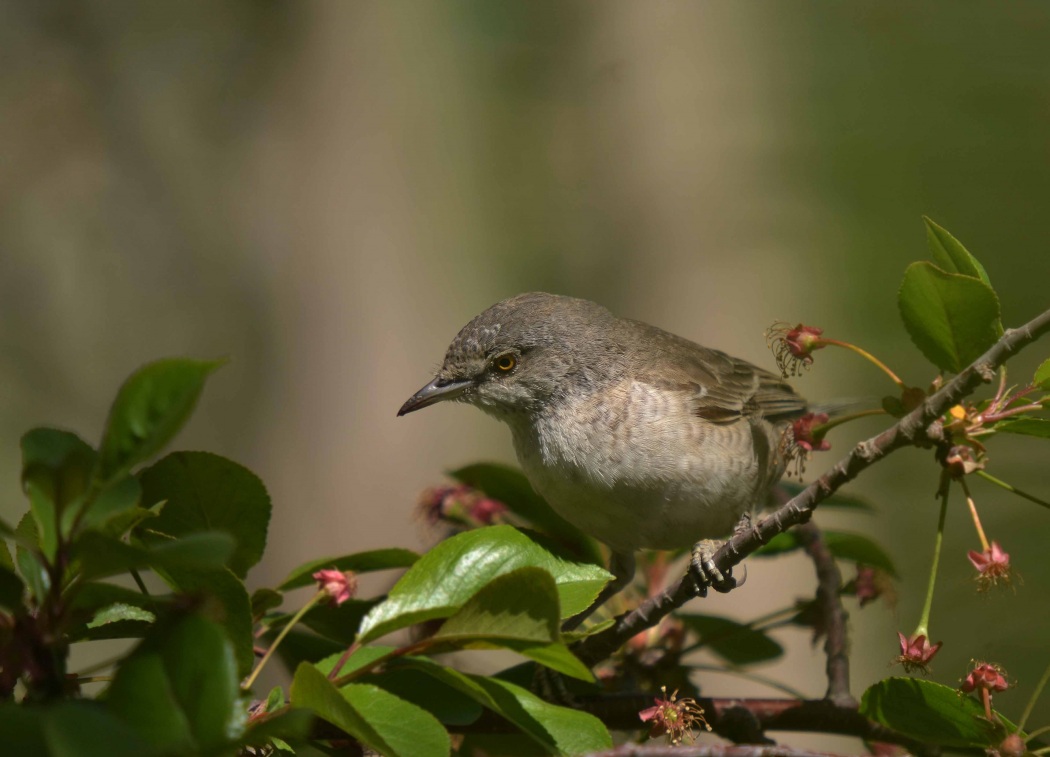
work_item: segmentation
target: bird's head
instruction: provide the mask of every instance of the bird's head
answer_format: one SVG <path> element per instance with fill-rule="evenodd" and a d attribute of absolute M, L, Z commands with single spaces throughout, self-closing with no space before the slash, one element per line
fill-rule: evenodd
<path fill-rule="evenodd" d="M 400 416 L 445 400 L 454 400 L 472 404 L 503 420 L 539 412 L 576 382 L 585 381 L 592 371 L 589 358 L 600 346 L 593 341 L 594 334 L 606 334 L 615 319 L 605 308 L 584 300 L 541 293 L 528 293 L 499 302 L 476 317 L 461 330 L 449 347 L 441 367 L 433 380 L 408 399 L 398 412 Z"/>

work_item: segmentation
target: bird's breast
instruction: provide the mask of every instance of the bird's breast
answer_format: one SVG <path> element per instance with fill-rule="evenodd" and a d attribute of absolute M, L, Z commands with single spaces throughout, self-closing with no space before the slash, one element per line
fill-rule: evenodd
<path fill-rule="evenodd" d="M 585 532 L 619 550 L 685 547 L 700 539 L 722 536 L 729 532 L 745 510 L 757 504 L 767 485 L 769 463 L 757 452 L 752 426 L 745 420 L 717 426 L 698 417 L 687 393 L 663 390 L 640 382 L 626 381 L 600 392 L 560 401 L 527 420 L 511 424 L 518 459 L 534 488 L 565 518 Z"/>

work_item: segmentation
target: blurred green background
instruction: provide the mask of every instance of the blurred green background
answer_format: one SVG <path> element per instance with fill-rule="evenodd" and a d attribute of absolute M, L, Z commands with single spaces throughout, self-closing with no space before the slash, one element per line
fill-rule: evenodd
<path fill-rule="evenodd" d="M 875 351 L 915 385 L 933 376 L 899 325 L 895 296 L 906 263 L 926 256 L 921 214 L 931 215 L 980 256 L 1001 296 L 1005 323 L 1014 326 L 1046 308 L 1050 230 L 1050 5 L 1043 3 L 520 2 L 384 3 L 261 2 L 101 3 L 44 0 L 0 5 L 0 468 L 3 518 L 14 519 L 24 508 L 18 485 L 18 436 L 33 424 L 60 425 L 95 440 L 118 383 L 139 364 L 164 355 L 229 356 L 176 447 L 211 449 L 251 466 L 267 482 L 275 503 L 270 550 L 251 582 L 263 586 L 307 558 L 393 544 L 420 547 L 427 539 L 412 515 L 418 493 L 449 469 L 475 459 L 513 460 L 506 429 L 466 407 L 444 407 L 397 420 L 398 405 L 426 381 L 459 327 L 489 304 L 517 292 L 540 289 L 580 296 L 771 367 L 762 332 L 775 319 L 810 322 Z M 1016 591 L 977 597 L 964 551 L 979 546 L 959 500 L 953 502 L 931 634 L 946 645 L 934 665 L 935 679 L 953 684 L 973 657 L 1002 663 L 1019 684 L 997 702 L 1016 717 L 1050 655 L 1050 564 L 1044 551 L 1050 512 L 976 483 L 987 532 L 1010 552 L 1025 581 Z M 904 577 L 895 611 L 876 606 L 852 614 L 855 692 L 888 673 L 897 629 L 909 633 L 918 617 L 936 517 L 930 454 L 903 451 L 854 485 L 880 506 L 880 515 L 847 521 L 887 543 Z M 749 586 L 703 609 L 754 615 L 811 591 L 811 568 L 802 560 L 789 583 L 781 564 L 751 560 Z M 823 353 L 797 386 L 812 398 L 878 396 L 890 388 L 880 375 L 846 353 Z M 992 471 L 1019 486 L 1050 497 L 1045 443 L 1011 440 L 993 447 Z M 772 672 L 814 695 L 823 694 L 821 654 L 802 631 L 784 634 L 792 656 Z M 1043 343 L 1016 361 L 1019 382 L 1050 352 Z M 882 423 L 834 432 L 835 453 Z M 739 682 L 710 679 L 709 693 L 736 692 Z"/>

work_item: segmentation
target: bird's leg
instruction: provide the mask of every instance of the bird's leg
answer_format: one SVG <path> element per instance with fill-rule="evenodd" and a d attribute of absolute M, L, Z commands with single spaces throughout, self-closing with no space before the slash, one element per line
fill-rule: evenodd
<path fill-rule="evenodd" d="M 689 572 L 695 584 L 697 596 L 706 596 L 708 587 L 712 588 L 721 593 L 726 593 L 742 584 L 746 578 L 739 581 L 733 578 L 731 570 L 727 570 L 724 575 L 713 562 L 713 556 L 725 543 L 724 540 L 701 540 L 693 546 Z M 745 512 L 737 523 L 733 530 L 734 536 L 751 528 L 752 521 L 750 512 Z"/>
<path fill-rule="evenodd" d="M 609 569 L 614 577 L 602 590 L 589 607 L 580 613 L 571 617 L 564 622 L 561 630 L 564 632 L 576 629 L 601 606 L 613 596 L 621 591 L 633 579 L 636 565 L 634 554 L 615 551 L 611 554 Z"/>

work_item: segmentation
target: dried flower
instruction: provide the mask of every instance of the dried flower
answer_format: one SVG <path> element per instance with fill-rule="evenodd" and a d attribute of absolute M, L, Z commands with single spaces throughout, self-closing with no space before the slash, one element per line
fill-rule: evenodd
<path fill-rule="evenodd" d="M 655 705 L 638 713 L 642 722 L 651 722 L 650 738 L 666 735 L 670 744 L 678 745 L 684 740 L 690 743 L 695 739 L 694 730 L 698 722 L 707 732 L 712 730 L 704 716 L 704 711 L 692 697 L 677 698 L 678 691 L 676 690 L 667 698 L 654 698 Z M 665 685 L 661 689 L 663 696 L 667 697 Z"/>
<path fill-rule="evenodd" d="M 831 448 L 830 444 L 824 437 L 819 427 L 828 422 L 829 416 L 825 413 L 809 413 L 793 421 L 792 431 L 795 443 L 799 447 L 806 452 L 819 451 L 825 451 Z"/>
<path fill-rule="evenodd" d="M 354 596 L 358 588 L 356 576 L 352 571 L 345 572 L 334 569 L 321 569 L 311 575 L 317 581 L 320 589 L 327 593 L 333 606 L 337 606 Z"/>
<path fill-rule="evenodd" d="M 942 646 L 942 641 L 931 646 L 925 634 L 920 634 L 909 639 L 898 631 L 900 646 L 900 655 L 894 660 L 903 666 L 907 673 L 911 673 L 917 670 L 924 674 L 928 673 L 928 667 L 930 662 Z"/>
<path fill-rule="evenodd" d="M 981 469 L 985 469 L 985 462 L 982 457 L 976 454 L 972 448 L 966 445 L 955 445 L 947 451 L 943 463 L 948 472 L 952 477 L 957 479 Z"/>
<path fill-rule="evenodd" d="M 869 566 L 858 564 L 856 578 L 845 588 L 859 599 L 859 606 L 863 607 L 883 596 L 887 596 L 887 601 L 892 605 L 895 598 L 892 582 L 888 574 L 884 571 Z"/>
<path fill-rule="evenodd" d="M 1004 552 L 996 541 L 992 541 L 990 547 L 981 553 L 971 549 L 968 553 L 968 559 L 978 572 L 977 579 L 979 586 L 979 590 L 984 591 L 1001 583 L 1010 583 L 1013 575 L 1010 563 L 1010 557 L 1008 553 Z"/>
<path fill-rule="evenodd" d="M 975 663 L 974 667 L 960 686 L 961 691 L 968 693 L 978 690 L 983 690 L 991 692 L 1001 692 L 1010 687 L 1003 672 L 999 666 L 983 662 Z"/>
<path fill-rule="evenodd" d="M 777 322 L 766 331 L 767 344 L 774 354 L 774 358 L 784 377 L 799 375 L 802 368 L 807 367 L 813 362 L 812 352 L 826 346 L 820 338 L 823 329 L 799 324 L 793 328 L 789 328 L 787 323 Z"/>
<path fill-rule="evenodd" d="M 450 524 L 458 528 L 471 528 L 492 524 L 501 520 L 508 508 L 503 503 L 488 497 L 481 491 L 472 487 L 461 485 L 435 487 L 424 491 L 419 502 L 419 508 L 425 520 L 432 525 L 442 522 Z"/>

